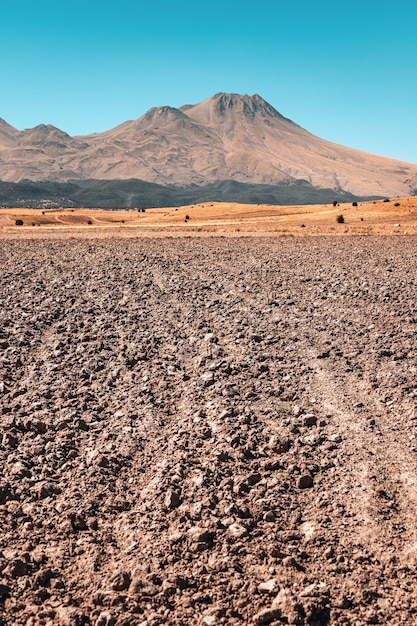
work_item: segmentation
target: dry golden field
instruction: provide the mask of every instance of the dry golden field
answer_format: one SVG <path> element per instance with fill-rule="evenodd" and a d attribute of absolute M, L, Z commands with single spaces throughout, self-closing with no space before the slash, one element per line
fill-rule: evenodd
<path fill-rule="evenodd" d="M 302 235 L 393 234 L 398 235 L 417 234 L 417 196 L 392 199 L 388 202 L 382 200 L 359 203 L 355 206 L 348 202 L 335 207 L 331 204 L 287 206 L 227 203 L 204 203 L 176 208 L 148 209 L 144 212 L 134 209 L 117 211 L 97 209 L 0 209 L 0 237 L 15 238 L 41 238 L 67 235 L 81 237 L 142 237 L 223 234 L 252 234 Z M 340 224 L 336 222 L 337 215 L 343 215 L 344 223 Z M 15 221 L 21 219 L 24 226 L 16 226 Z"/>

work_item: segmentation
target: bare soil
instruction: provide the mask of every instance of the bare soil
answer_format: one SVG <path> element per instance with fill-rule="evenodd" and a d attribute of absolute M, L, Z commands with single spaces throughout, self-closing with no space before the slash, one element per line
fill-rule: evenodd
<path fill-rule="evenodd" d="M 416 414 L 417 237 L 224 237 L 203 238 L 1 239 L 0 328 L 0 624 L 10 626 L 126 626 L 248 624 L 314 624 L 318 625 L 417 624 L 417 465 Z"/>

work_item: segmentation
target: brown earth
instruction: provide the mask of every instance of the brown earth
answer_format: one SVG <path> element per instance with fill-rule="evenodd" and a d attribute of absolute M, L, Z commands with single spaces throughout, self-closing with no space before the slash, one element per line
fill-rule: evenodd
<path fill-rule="evenodd" d="M 0 209 L 0 237 L 35 238 L 56 237 L 59 231 L 59 236 L 94 237 L 150 237 L 171 235 L 176 236 L 218 234 L 246 234 L 261 233 L 277 235 L 304 235 L 389 234 L 417 234 L 417 196 L 392 199 L 388 203 L 383 200 L 359 203 L 357 207 L 348 202 L 335 207 L 331 204 L 286 206 L 222 203 L 206 203 L 176 208 L 148 209 L 144 212 L 135 210 L 69 209 Z M 339 225 L 336 220 L 339 215 L 343 215 L 344 223 Z M 17 219 L 23 220 L 23 226 L 14 225 Z"/>
<path fill-rule="evenodd" d="M 11 626 L 125 626 L 249 624 L 417 625 L 416 574 L 417 554 L 416 333 L 417 238 L 413 236 L 291 237 L 226 236 L 84 239 L 57 229 L 15 227 L 23 240 L 1 239 L 0 328 L 0 624 Z M 20 232 L 40 232 L 39 239 L 27 239 Z"/>

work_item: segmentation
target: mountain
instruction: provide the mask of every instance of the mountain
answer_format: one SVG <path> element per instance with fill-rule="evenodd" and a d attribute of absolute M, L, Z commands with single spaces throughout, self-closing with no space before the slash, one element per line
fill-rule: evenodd
<path fill-rule="evenodd" d="M 83 136 L 73 137 L 50 125 L 42 125 L 21 132 L 0 119 L 0 181 L 17 183 L 23 181 L 73 182 L 83 186 L 82 181 L 107 180 L 117 186 L 117 181 L 134 179 L 173 188 L 221 186 L 222 181 L 233 181 L 260 189 L 269 188 L 330 190 L 359 197 L 382 196 L 400 196 L 414 193 L 417 188 L 417 165 L 373 155 L 328 142 L 313 135 L 282 115 L 258 95 L 253 96 L 219 93 L 200 103 L 176 108 L 165 106 L 150 109 L 145 115 L 104 132 Z"/>
<path fill-rule="evenodd" d="M 19 136 L 19 131 L 0 118 L 0 150 L 9 148 L 16 145 L 18 141 L 17 137 Z"/>

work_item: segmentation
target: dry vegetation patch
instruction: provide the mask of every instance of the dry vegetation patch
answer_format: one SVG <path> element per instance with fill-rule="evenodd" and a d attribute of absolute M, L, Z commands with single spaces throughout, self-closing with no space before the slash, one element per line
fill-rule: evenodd
<path fill-rule="evenodd" d="M 233 234 L 265 233 L 283 235 L 374 234 L 417 234 L 417 200 L 414 196 L 387 201 L 383 200 L 354 204 L 286 206 L 281 206 L 223 203 L 205 203 L 176 208 L 137 210 L 67 209 L 0 209 L 0 236 L 29 238 L 38 237 L 53 237 L 58 230 L 62 236 L 75 234 L 82 237 L 135 237 L 158 236 L 162 234 L 183 235 L 205 235 L 214 233 Z M 23 226 L 16 226 L 16 220 L 23 220 Z M 341 214 L 343 223 L 337 223 L 337 219 Z"/>

